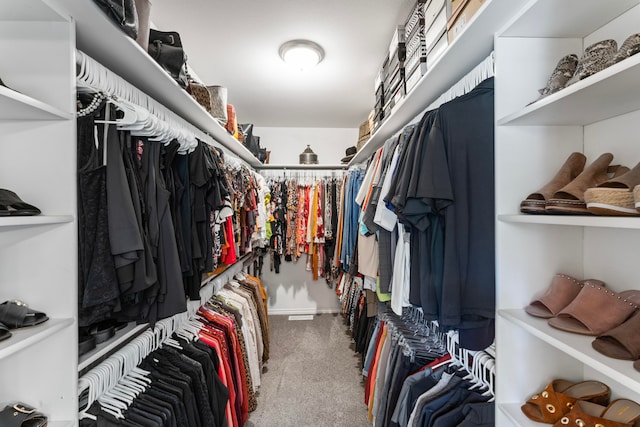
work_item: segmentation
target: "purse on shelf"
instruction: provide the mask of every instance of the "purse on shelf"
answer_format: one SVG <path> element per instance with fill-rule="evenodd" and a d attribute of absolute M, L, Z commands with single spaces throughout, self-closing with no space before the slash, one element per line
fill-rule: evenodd
<path fill-rule="evenodd" d="M 227 103 L 227 88 L 223 86 L 206 86 L 211 95 L 211 107 L 212 109 L 211 114 L 222 126 L 226 125 L 228 120 Z"/>
<path fill-rule="evenodd" d="M 209 91 L 205 85 L 201 83 L 194 80 L 189 80 L 189 91 L 192 97 L 210 114 L 212 110 L 211 107 L 211 95 Z"/>
<path fill-rule="evenodd" d="M 186 89 L 188 85 L 188 76 L 186 63 L 187 59 L 186 55 L 183 49 L 180 37 L 177 32 L 166 32 L 150 29 L 149 40 L 148 53 L 181 87 Z"/>
<path fill-rule="evenodd" d="M 139 25 L 138 21 L 138 17 L 134 0 L 93 0 L 114 23 L 120 27 L 127 35 L 135 40 L 137 38 Z"/>
<path fill-rule="evenodd" d="M 37 411 L 33 408 L 27 405 L 20 403 L 16 403 L 14 404 L 5 406 L 0 412 L 0 426 L 5 427 L 46 427 L 49 419 L 43 414 Z"/>

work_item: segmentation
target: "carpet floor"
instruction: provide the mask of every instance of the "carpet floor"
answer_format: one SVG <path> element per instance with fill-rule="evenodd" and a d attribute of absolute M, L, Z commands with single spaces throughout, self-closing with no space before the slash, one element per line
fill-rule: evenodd
<path fill-rule="evenodd" d="M 372 425 L 367 419 L 367 409 L 363 402 L 364 394 L 360 356 L 355 351 L 342 316 L 335 314 L 314 315 L 313 320 L 289 320 L 288 316 L 270 316 L 270 358 L 265 367 L 259 392 L 257 409 L 250 416 L 246 426 L 251 427 L 363 427 Z"/>

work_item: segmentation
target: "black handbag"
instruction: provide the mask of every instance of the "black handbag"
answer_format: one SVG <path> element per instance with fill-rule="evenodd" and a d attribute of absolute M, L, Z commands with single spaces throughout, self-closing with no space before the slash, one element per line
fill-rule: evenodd
<path fill-rule="evenodd" d="M 150 29 L 148 53 L 181 87 L 186 89 L 188 85 L 188 76 L 186 63 L 187 59 L 186 55 L 183 49 L 179 34 L 176 32 L 164 32 Z"/>
<path fill-rule="evenodd" d="M 137 13 L 134 0 L 93 0 L 114 23 L 118 25 L 127 35 L 135 40 L 138 35 L 138 28 L 139 26 Z"/>

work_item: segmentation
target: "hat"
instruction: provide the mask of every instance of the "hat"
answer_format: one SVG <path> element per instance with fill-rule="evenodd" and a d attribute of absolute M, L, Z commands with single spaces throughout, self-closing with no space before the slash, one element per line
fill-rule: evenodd
<path fill-rule="evenodd" d="M 346 156 L 341 159 L 341 163 L 349 163 L 350 160 L 354 157 L 357 152 L 357 150 L 355 146 L 350 146 L 352 147 L 348 147 L 345 151 Z"/>
<path fill-rule="evenodd" d="M 573 77 L 566 84 L 567 87 L 581 80 L 607 68 L 611 64 L 613 59 L 617 52 L 617 45 L 616 41 L 612 39 L 600 41 L 591 45 L 586 48 L 583 55 L 580 59 Z"/>

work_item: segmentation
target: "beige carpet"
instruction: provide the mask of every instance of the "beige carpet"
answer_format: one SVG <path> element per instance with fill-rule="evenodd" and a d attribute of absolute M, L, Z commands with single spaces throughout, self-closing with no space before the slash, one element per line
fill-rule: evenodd
<path fill-rule="evenodd" d="M 367 419 L 367 411 L 363 401 L 364 393 L 361 371 L 360 355 L 355 353 L 344 321 L 340 315 L 322 314 L 314 316 L 314 320 L 288 320 L 288 316 L 270 316 L 270 331 L 271 335 L 270 358 L 266 365 L 258 398 L 258 407 L 250 416 L 246 426 L 255 427 L 363 427 L 372 425 Z"/>

